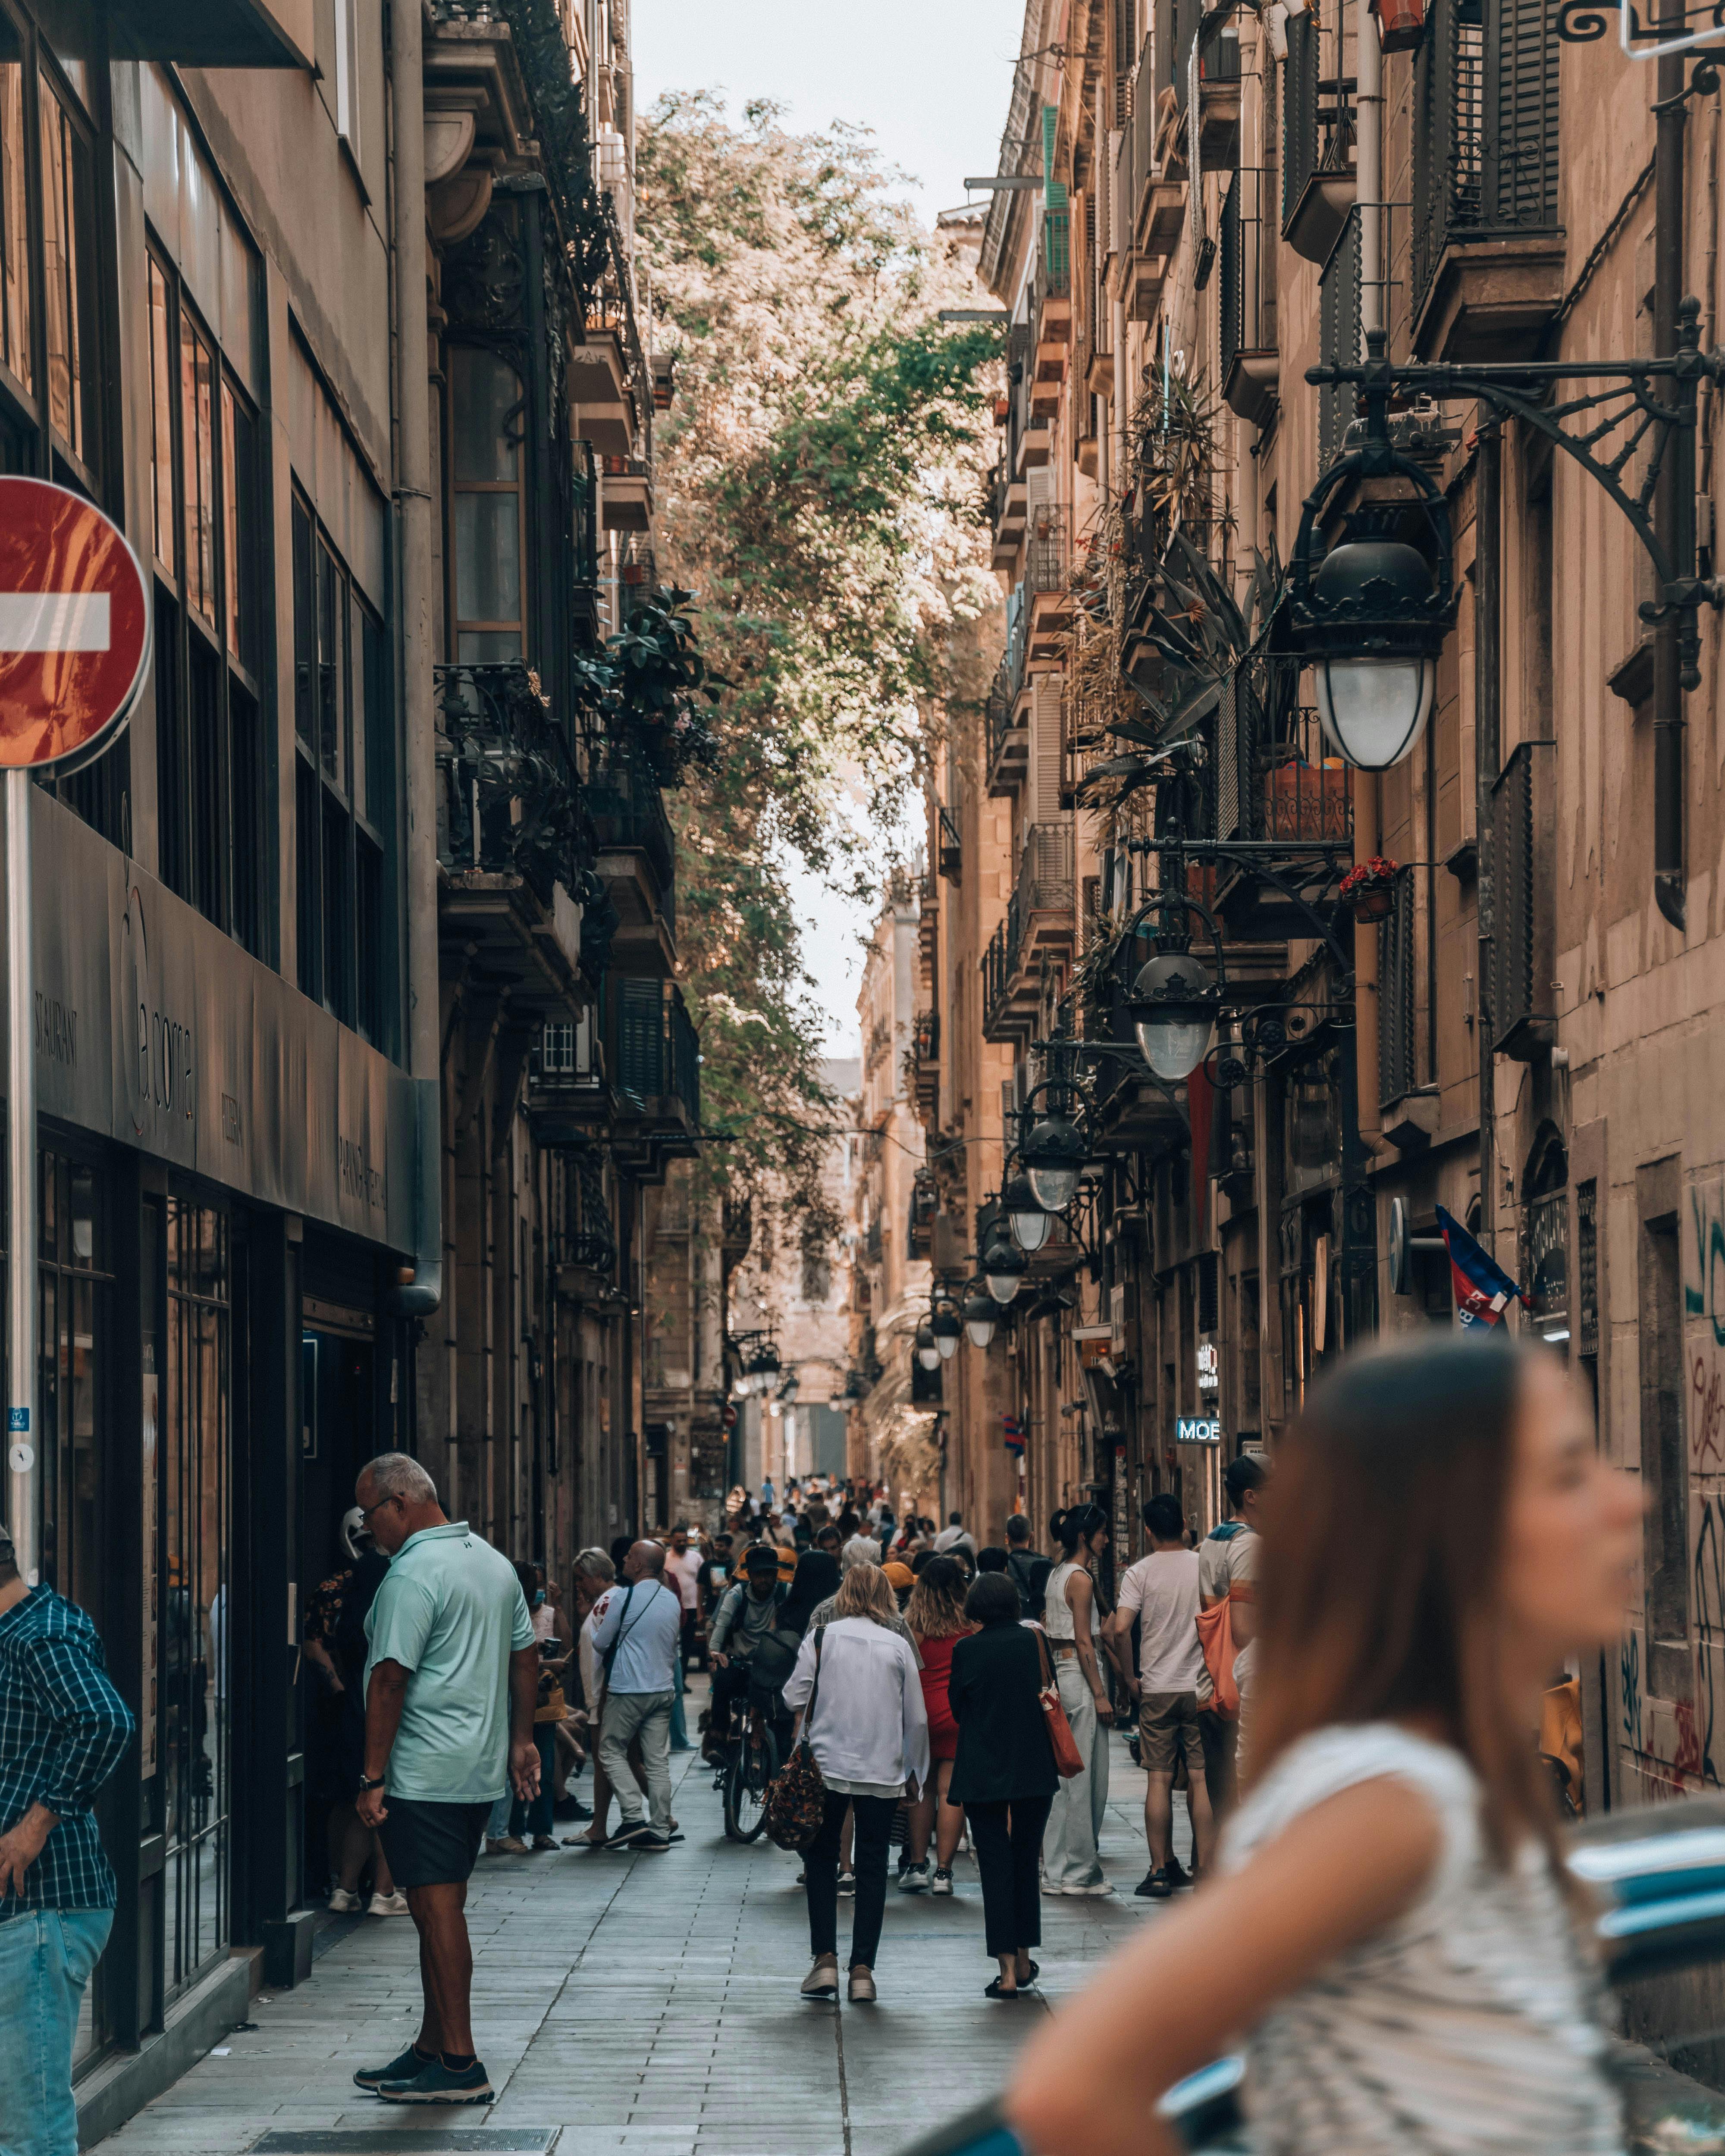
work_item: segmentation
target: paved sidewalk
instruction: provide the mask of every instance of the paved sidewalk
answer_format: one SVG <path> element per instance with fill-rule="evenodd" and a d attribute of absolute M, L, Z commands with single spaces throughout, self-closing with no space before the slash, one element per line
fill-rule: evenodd
<path fill-rule="evenodd" d="M 414 2032 L 419 2001 L 414 1934 L 407 1919 L 333 1919 L 307 1984 L 254 2005 L 255 2020 L 102 2145 L 107 2156 L 236 2156 L 270 2129 L 337 2129 L 443 2138 L 475 2128 L 563 2128 L 557 2156 L 752 2156 L 764 2148 L 804 2156 L 886 2156 L 935 2123 L 991 2093 L 1045 2005 L 990 2003 L 975 1866 L 961 1858 L 952 1900 L 890 1893 L 875 2009 L 809 2005 L 795 1995 L 809 1960 L 798 1861 L 764 1841 L 746 1849 L 726 1841 L 710 1774 L 692 1753 L 676 1758 L 675 1811 L 687 1840 L 659 1857 L 579 1852 L 480 1861 L 471 1898 L 476 2041 L 500 2098 L 490 2108 L 432 2112 L 377 2104 L 350 2085 L 355 2067 L 393 2056 Z M 1141 1777 L 1116 1739 L 1103 1859 L 1119 1893 L 1106 1900 L 1045 1897 L 1042 1986 L 1050 2002 L 1083 1984 L 1095 1964 L 1158 1910 L 1131 1896 L 1144 1867 Z M 1185 1852 L 1183 1806 L 1177 1806 L 1177 1837 Z"/>

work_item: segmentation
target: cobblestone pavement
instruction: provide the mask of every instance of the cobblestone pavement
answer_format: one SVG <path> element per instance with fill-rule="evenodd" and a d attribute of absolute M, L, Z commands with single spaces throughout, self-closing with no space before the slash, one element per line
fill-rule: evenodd
<path fill-rule="evenodd" d="M 993 2090 L 1046 2004 L 988 2002 L 979 1886 L 973 1863 L 961 1857 L 952 1900 L 890 1894 L 875 2008 L 807 2005 L 796 1994 L 809 1960 L 798 1862 L 764 1841 L 746 1849 L 726 1841 L 710 1774 L 692 1753 L 677 1758 L 675 1808 L 686 1840 L 658 1857 L 567 1851 L 529 1858 L 481 1859 L 470 1898 L 476 2041 L 500 2098 L 490 2108 L 432 2113 L 379 2105 L 352 2087 L 354 2068 L 394 2055 L 414 2031 L 419 2001 L 414 1934 L 407 1919 L 333 1919 L 321 1936 L 313 1978 L 293 1992 L 254 2003 L 255 2030 L 239 2031 L 101 2146 L 112 2156 L 234 2156 L 272 2130 L 330 2129 L 443 2139 L 471 2129 L 561 2129 L 559 2156 L 756 2156 L 763 2148 L 801 2156 L 883 2156 Z M 1142 1779 L 1116 1739 L 1103 1857 L 1117 1895 L 1099 1901 L 1045 1897 L 1042 1988 L 1050 2003 L 1084 1983 L 1091 1968 L 1157 1909 L 1132 1897 L 1143 1871 Z M 1183 1805 L 1177 1803 L 1177 1845 L 1186 1856 Z M 841 1903 L 841 1958 L 850 1905 Z"/>

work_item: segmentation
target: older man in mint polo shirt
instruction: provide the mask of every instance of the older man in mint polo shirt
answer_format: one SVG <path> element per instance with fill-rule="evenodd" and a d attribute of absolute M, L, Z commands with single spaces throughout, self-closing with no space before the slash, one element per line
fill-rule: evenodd
<path fill-rule="evenodd" d="M 393 2061 L 356 2073 L 355 2082 L 393 2103 L 483 2104 L 494 2094 L 474 2046 L 470 2022 L 471 1950 L 464 1915 L 467 1887 L 491 1807 L 510 1780 L 523 1801 L 536 1794 L 540 1768 L 533 1728 L 540 1658 L 515 1567 L 462 1522 L 448 1521 L 427 1471 L 408 1455 L 392 1452 L 372 1460 L 359 1474 L 356 1496 L 377 1547 L 393 1559 L 367 1617 L 365 1760 L 356 1810 L 365 1824 L 376 1828 L 419 1935 L 424 2012 L 418 2040 Z"/>

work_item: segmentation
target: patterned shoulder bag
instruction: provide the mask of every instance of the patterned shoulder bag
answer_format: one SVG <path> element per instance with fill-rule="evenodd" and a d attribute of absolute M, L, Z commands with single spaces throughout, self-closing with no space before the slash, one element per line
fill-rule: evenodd
<path fill-rule="evenodd" d="M 819 1833 L 824 1816 L 825 1785 L 809 1740 L 818 1697 L 824 1625 L 816 1629 L 814 1681 L 802 1725 L 803 1733 L 787 1763 L 768 1787 L 764 1804 L 766 1831 L 773 1843 L 783 1850 L 798 1852 L 807 1850 Z"/>

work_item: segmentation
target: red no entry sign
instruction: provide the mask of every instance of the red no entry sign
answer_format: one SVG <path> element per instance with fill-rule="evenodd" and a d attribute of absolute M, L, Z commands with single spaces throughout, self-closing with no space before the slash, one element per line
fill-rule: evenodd
<path fill-rule="evenodd" d="M 65 488 L 29 478 L 0 477 L 0 767 L 42 766 L 89 758 L 131 711 L 142 684 L 149 658 L 151 610 L 145 575 L 125 535 L 100 510 Z"/>

